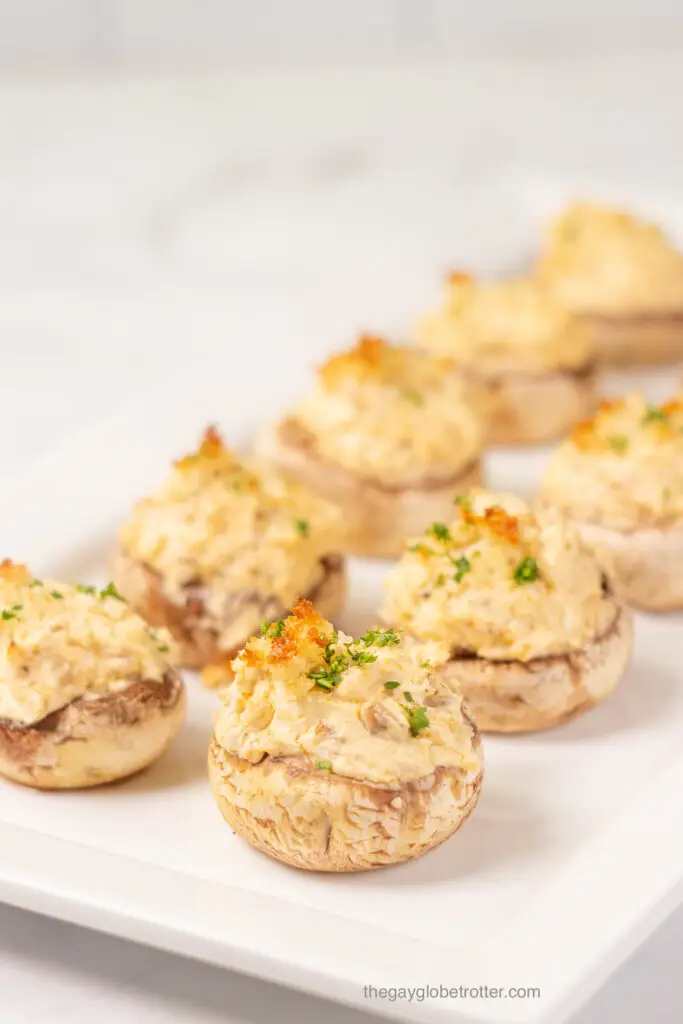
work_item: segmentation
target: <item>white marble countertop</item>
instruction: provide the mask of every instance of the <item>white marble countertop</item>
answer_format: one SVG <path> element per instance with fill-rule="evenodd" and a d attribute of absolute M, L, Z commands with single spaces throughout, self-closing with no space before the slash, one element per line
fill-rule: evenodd
<path fill-rule="evenodd" d="M 645 196 L 675 220 L 683 144 L 680 115 L 683 69 L 676 54 L 665 57 L 458 63 L 457 67 L 391 67 L 369 70 L 120 78 L 98 74 L 41 78 L 0 77 L 0 429 L 4 438 L 0 467 L 6 479 L 40 453 L 130 399 L 140 397 L 187 364 L 209 359 L 213 348 L 247 344 L 250 323 L 272 331 L 275 347 L 279 323 L 294 324 L 307 348 L 323 352 L 361 326 L 400 330 L 434 291 L 442 268 L 454 263 L 503 268 L 521 265 L 533 249 L 532 222 L 548 196 L 572 187 Z M 185 1022 L 299 1020 L 361 1021 L 362 1015 L 218 970 L 0 907 L 0 989 L 7 1022 Z M 683 932 L 683 911 L 674 916 L 578 1017 L 575 1024 L 683 1020 L 683 994 L 676 991 Z"/>

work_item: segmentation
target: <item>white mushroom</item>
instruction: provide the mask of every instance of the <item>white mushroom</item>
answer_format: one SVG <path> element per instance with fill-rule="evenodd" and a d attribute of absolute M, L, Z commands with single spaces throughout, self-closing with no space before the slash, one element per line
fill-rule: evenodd
<path fill-rule="evenodd" d="M 167 749 L 183 722 L 185 711 L 184 685 L 168 660 L 172 641 L 163 633 L 155 633 L 122 602 L 112 587 L 103 592 L 33 579 L 24 566 L 6 562 L 0 566 L 0 599 L 4 603 L 0 644 L 0 774 L 13 781 L 39 789 L 62 789 L 95 786 L 131 775 L 152 763 Z"/>
<path fill-rule="evenodd" d="M 345 570 L 341 557 L 335 553 L 341 532 L 337 513 L 331 506 L 301 488 L 277 478 L 260 476 L 244 467 L 224 445 L 216 430 L 209 428 L 198 451 L 176 463 L 164 486 L 137 505 L 129 522 L 120 532 L 119 547 L 112 560 L 112 575 L 121 592 L 151 625 L 167 627 L 177 641 L 183 666 L 195 668 L 233 658 L 249 637 L 258 632 L 263 621 L 282 617 L 301 592 L 319 604 L 329 616 L 335 616 L 344 600 Z"/>
<path fill-rule="evenodd" d="M 617 594 L 634 606 L 656 611 L 683 607 L 683 403 L 676 399 L 661 405 L 649 405 L 642 396 L 636 394 L 603 403 L 596 418 L 579 426 L 554 455 L 541 482 L 540 502 L 561 508 L 606 569 Z"/>
<path fill-rule="evenodd" d="M 570 205 L 549 228 L 538 268 L 538 275 L 566 306 L 579 315 L 595 340 L 600 362 L 627 365 L 675 362 L 683 356 L 683 256 L 659 228 L 622 211 L 585 203 Z"/>
<path fill-rule="evenodd" d="M 444 308 L 424 318 L 417 328 L 417 341 L 429 350 L 453 357 L 457 370 L 487 420 L 487 440 L 495 444 L 527 444 L 543 442 L 560 436 L 574 423 L 590 414 L 595 406 L 594 352 L 589 334 L 576 318 L 559 305 L 547 289 L 529 278 L 480 285 L 468 274 L 456 273 L 449 276 L 447 304 Z"/>
<path fill-rule="evenodd" d="M 360 555 L 391 557 L 399 552 L 405 538 L 445 513 L 455 493 L 481 482 L 481 422 L 472 410 L 465 388 L 452 371 L 452 362 L 390 345 L 378 338 L 363 337 L 354 349 L 331 358 L 320 370 L 315 390 L 283 420 L 260 437 L 258 453 L 271 464 L 332 501 L 340 509 L 346 530 L 345 550 Z"/>
<path fill-rule="evenodd" d="M 461 695 L 481 731 L 520 732 L 556 725 L 590 708 L 613 690 L 624 673 L 633 646 L 630 615 L 612 595 L 607 578 L 593 555 L 557 512 L 549 509 L 534 516 L 520 499 L 477 492 L 460 502 L 451 523 L 438 523 L 408 549 L 389 578 L 381 616 L 385 623 L 403 627 L 417 640 L 447 643 L 451 657 L 434 671 Z"/>
<path fill-rule="evenodd" d="M 404 643 L 395 631 L 372 631 L 358 641 L 339 634 L 303 600 L 285 622 L 274 624 L 265 636 L 249 642 L 234 664 L 235 675 L 226 693 L 209 752 L 209 773 L 218 807 L 232 829 L 260 850 L 285 863 L 310 870 L 334 872 L 362 871 L 415 858 L 448 839 L 461 825 L 475 806 L 484 772 L 479 737 L 458 696 L 421 664 L 421 646 Z M 267 701 L 275 714 L 264 723 L 260 711 Z M 430 696 L 437 698 L 433 706 L 426 703 Z"/>

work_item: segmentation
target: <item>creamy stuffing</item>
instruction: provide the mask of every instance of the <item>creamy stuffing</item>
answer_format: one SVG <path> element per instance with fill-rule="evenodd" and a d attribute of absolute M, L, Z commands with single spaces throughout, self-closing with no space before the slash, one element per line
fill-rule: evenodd
<path fill-rule="evenodd" d="M 456 501 L 452 522 L 433 524 L 422 537 L 412 540 L 388 580 L 381 618 L 424 641 L 444 642 L 452 653 L 476 655 L 493 660 L 522 660 L 569 652 L 590 643 L 609 628 L 615 616 L 613 601 L 603 593 L 602 573 L 593 555 L 583 546 L 576 532 L 568 527 L 559 513 L 550 510 L 534 515 L 523 501 L 513 496 L 476 491 Z"/>
<path fill-rule="evenodd" d="M 683 401 L 675 399 L 659 405 L 648 403 L 642 395 L 633 394 L 616 400 L 604 401 L 594 418 L 578 425 L 552 457 L 541 483 L 541 497 L 547 502 L 557 505 L 578 521 L 600 523 L 622 529 L 675 521 L 683 517 Z"/>
<path fill-rule="evenodd" d="M 353 350 L 332 357 L 319 371 L 316 389 L 293 410 L 290 420 L 302 427 L 313 438 L 317 455 L 362 477 L 391 486 L 419 485 L 424 480 L 448 480 L 477 459 L 481 453 L 482 431 L 479 418 L 471 409 L 450 360 L 391 345 L 379 338 L 363 337 Z"/>
<path fill-rule="evenodd" d="M 406 640 L 394 629 L 374 629 L 358 640 L 334 631 L 332 625 L 317 614 L 309 602 L 301 600 L 288 619 L 270 624 L 261 637 L 251 640 L 231 665 L 231 684 L 224 692 L 224 703 L 215 724 L 215 739 L 231 755 L 256 763 L 267 757 L 302 757 L 315 769 L 362 781 L 393 785 L 428 777 L 437 767 L 456 766 L 468 771 L 479 764 L 480 755 L 473 750 L 473 729 L 462 713 L 461 699 L 447 688 L 432 670 L 446 659 L 449 651 L 441 644 L 420 645 Z"/>
<path fill-rule="evenodd" d="M 206 432 L 198 451 L 176 462 L 163 486 L 136 505 L 131 519 L 118 534 L 122 551 L 159 574 L 161 590 L 173 603 L 184 604 L 189 588 L 200 586 L 205 610 L 212 622 L 229 622 L 234 615 L 235 600 L 246 595 L 276 598 L 285 609 L 322 580 L 321 558 L 337 549 L 341 527 L 339 515 L 329 504 L 298 485 L 272 475 L 256 474 L 239 462 L 212 427 Z"/>
<path fill-rule="evenodd" d="M 676 249 L 661 229 L 619 210 L 578 202 L 570 207 L 549 227 L 544 251 L 539 266 L 539 276 L 563 302 L 576 311 L 619 315 L 678 312 L 683 310 L 683 254 Z"/>
<path fill-rule="evenodd" d="M 75 700 L 88 695 L 98 696 L 125 689 L 138 680 L 162 680 L 175 654 L 174 642 L 164 629 L 153 630 L 121 599 L 111 585 L 100 592 L 96 588 L 34 578 L 26 567 L 6 560 L 0 566 L 0 718 L 30 726 Z"/>
<path fill-rule="evenodd" d="M 450 356 L 465 369 L 484 374 L 517 373 L 535 374 L 583 367 L 593 359 L 594 351 L 590 336 L 582 324 L 555 299 L 549 289 L 531 279 L 515 279 L 481 284 L 468 274 L 454 273 L 448 278 L 446 303 L 443 308 L 424 318 L 418 326 L 417 336 L 420 344 L 437 353 Z"/>

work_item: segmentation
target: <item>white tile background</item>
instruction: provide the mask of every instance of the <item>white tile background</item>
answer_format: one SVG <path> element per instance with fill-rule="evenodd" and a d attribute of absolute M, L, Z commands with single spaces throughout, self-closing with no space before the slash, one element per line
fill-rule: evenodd
<path fill-rule="evenodd" d="M 481 54 L 585 54 L 595 52 L 624 53 L 648 50 L 680 51 L 683 38 L 683 6 L 674 0 L 580 0 L 561 4 L 538 0 L 396 0 L 0 0 L 0 63 L 9 66 L 29 64 L 62 65 L 66 63 L 167 66 L 227 66 L 317 64 L 344 62 L 371 62 L 416 57 L 471 56 Z"/>

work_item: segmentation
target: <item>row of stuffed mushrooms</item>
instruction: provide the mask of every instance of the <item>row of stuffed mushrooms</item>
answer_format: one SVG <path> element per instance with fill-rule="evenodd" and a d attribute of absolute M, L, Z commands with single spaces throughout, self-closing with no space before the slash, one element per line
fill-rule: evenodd
<path fill-rule="evenodd" d="M 579 207 L 557 224 L 536 278 L 482 285 L 463 274 L 450 275 L 447 307 L 422 322 L 416 345 L 399 347 L 370 336 L 321 366 L 313 391 L 260 438 L 253 461 L 240 461 L 211 427 L 195 452 L 177 461 L 160 487 L 139 502 L 120 535 L 107 588 L 37 579 L 23 566 L 7 561 L 0 566 L 0 772 L 14 781 L 45 789 L 91 786 L 125 777 L 149 765 L 167 749 L 183 723 L 186 693 L 177 668 L 198 668 L 222 698 L 209 751 L 210 778 L 219 808 L 231 827 L 255 846 L 288 864 L 316 870 L 355 871 L 411 859 L 449 838 L 475 806 L 484 770 L 480 732 L 525 732 L 557 725 L 589 709 L 616 688 L 633 647 L 629 604 L 654 610 L 683 607 L 683 405 L 676 399 L 654 406 L 638 395 L 598 403 L 595 386 L 596 361 L 647 361 L 633 339 L 653 339 L 653 361 L 675 356 L 683 333 L 675 304 L 680 258 L 659 231 L 620 214 Z M 530 443 L 568 435 L 551 458 L 533 503 L 483 490 L 482 450 L 487 442 Z M 396 557 L 375 628 L 354 639 L 332 625 L 343 605 L 347 554 Z M 604 300 L 610 311 L 590 305 L 591 281 Z M 644 258 L 650 270 L 645 291 L 641 271 Z"/>

